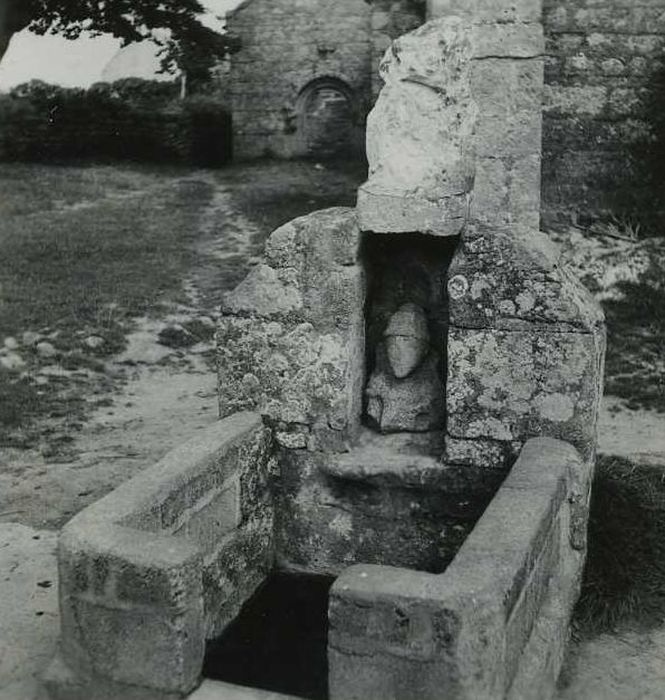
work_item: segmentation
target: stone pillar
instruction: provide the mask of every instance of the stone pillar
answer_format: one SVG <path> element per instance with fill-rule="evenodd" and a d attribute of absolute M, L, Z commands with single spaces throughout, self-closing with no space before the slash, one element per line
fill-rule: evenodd
<path fill-rule="evenodd" d="M 518 225 L 538 229 L 540 218 L 540 186 L 543 82 L 544 70 L 544 41 L 541 21 L 542 0 L 428 0 L 427 19 L 453 16 L 465 18 L 473 24 L 473 58 L 470 73 L 472 95 L 478 106 L 479 117 L 475 135 L 476 169 L 474 194 L 470 219 L 492 225 Z"/>
<path fill-rule="evenodd" d="M 378 100 L 367 121 L 367 156 L 369 164 L 369 179 L 359 190 L 357 211 L 361 230 L 376 233 L 406 233 L 417 232 L 438 236 L 458 235 L 468 222 L 470 194 L 473 187 L 473 136 L 477 112 L 471 93 L 469 76 L 473 49 L 469 22 L 455 17 L 447 17 L 426 24 L 418 29 L 397 39 L 385 54 L 380 66 L 380 72 L 384 85 Z"/>

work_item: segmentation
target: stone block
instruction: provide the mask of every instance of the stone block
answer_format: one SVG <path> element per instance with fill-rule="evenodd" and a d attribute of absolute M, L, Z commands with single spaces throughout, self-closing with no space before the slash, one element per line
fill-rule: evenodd
<path fill-rule="evenodd" d="M 539 22 L 525 23 L 498 23 L 473 24 L 473 58 L 479 60 L 489 58 L 520 59 L 540 59 L 544 53 L 545 45 L 543 27 Z"/>
<path fill-rule="evenodd" d="M 205 638 L 212 639 L 219 636 L 238 613 L 243 605 L 263 582 L 272 568 L 274 559 L 273 524 L 272 520 L 249 522 L 217 544 L 217 551 L 204 563 L 202 578 L 205 613 Z"/>
<path fill-rule="evenodd" d="M 496 603 L 484 596 L 470 595 L 448 585 L 445 574 L 437 577 L 411 571 L 360 565 L 346 571 L 332 586 L 329 613 L 329 649 L 331 698 L 335 700 L 350 697 L 421 698 L 425 700 L 446 697 L 490 700 L 499 697 L 504 682 L 503 671 L 502 619 Z M 368 660 L 371 666 L 369 674 L 365 671 Z"/>
<path fill-rule="evenodd" d="M 273 514 L 266 480 L 269 436 L 257 414 L 238 414 L 200 432 L 192 442 L 173 451 L 161 460 L 73 518 L 60 535 L 58 553 L 62 655 L 75 680 L 53 677 L 52 682 L 55 694 L 69 692 L 93 698 L 127 697 L 148 698 L 188 693 L 197 685 L 202 666 L 204 646 L 210 620 L 218 617 L 218 601 L 204 595 L 203 584 L 210 558 L 246 517 L 245 529 L 255 532 L 254 547 L 246 546 L 236 561 L 243 574 L 232 581 L 238 586 L 226 594 L 241 606 L 250 578 L 262 579 L 273 558 L 272 538 Z M 244 495 L 248 498 L 244 512 L 238 500 Z M 133 693 L 140 686 L 144 695 Z M 137 529 L 146 525 L 152 530 Z M 159 513 L 158 518 L 145 515 Z"/>
<path fill-rule="evenodd" d="M 273 232 L 266 245 L 267 270 L 272 270 L 265 288 L 258 274 L 251 275 L 226 297 L 217 335 L 220 411 L 223 416 L 250 406 L 268 418 L 281 435 L 293 434 L 299 426 L 329 444 L 337 442 L 342 450 L 357 428 L 360 416 L 364 370 L 364 316 L 365 283 L 363 269 L 358 263 L 360 235 L 353 209 L 334 208 L 296 219 Z M 297 305 L 282 306 L 274 298 L 273 278 L 297 291 L 300 301 Z M 299 441 L 308 444 L 306 436 Z"/>
<path fill-rule="evenodd" d="M 347 334 L 337 333 L 320 334 L 311 323 L 306 322 L 291 326 L 255 318 L 240 318 L 233 316 L 222 316 L 217 334 L 220 412 L 224 415 L 249 408 L 260 413 L 274 423 L 311 425 L 321 420 L 339 430 L 349 429 L 360 414 L 356 412 L 358 401 L 355 391 L 361 383 L 357 374 L 362 372 L 361 357 L 362 347 L 354 348 Z M 357 332 L 362 336 L 361 326 Z"/>
<path fill-rule="evenodd" d="M 482 440 L 524 442 L 527 438 L 544 435 L 566 439 L 582 451 L 586 458 L 593 454 L 598 406 L 601 393 L 605 342 L 602 312 L 586 290 L 558 261 L 558 251 L 541 235 L 529 230 L 472 226 L 467 231 L 449 269 L 448 287 L 451 324 L 448 337 L 447 426 L 452 440 Z"/>
<path fill-rule="evenodd" d="M 525 688 L 525 678 L 529 677 L 542 695 L 528 694 L 528 698 L 550 697 L 561 662 L 561 642 L 571 614 L 575 574 L 581 572 L 581 558 L 570 555 L 570 548 L 565 546 L 571 464 L 583 465 L 571 445 L 555 440 L 539 439 L 528 442 L 510 474 L 447 570 L 439 575 L 382 566 L 357 565 L 343 572 L 331 589 L 329 613 L 330 690 L 332 699 L 353 697 L 424 698 L 496 699 L 501 697 L 522 698 L 510 688 Z M 537 657 L 535 675 L 527 665 Z"/>
<path fill-rule="evenodd" d="M 595 446 L 597 412 L 601 390 L 600 353 L 595 336 L 583 333 L 561 332 L 475 330 L 455 328 L 450 331 L 448 350 L 449 374 L 447 387 L 448 433 L 455 438 L 513 441 L 544 435 L 569 440 L 587 457 L 592 454 Z"/>
<path fill-rule="evenodd" d="M 510 177 L 508 185 L 508 199 L 510 211 L 510 220 L 535 231 L 540 229 L 541 181 L 541 154 L 538 152 L 513 159 L 509 173 Z"/>
<path fill-rule="evenodd" d="M 67 662 L 76 670 L 115 682 L 147 686 L 171 692 L 183 692 L 191 689 L 197 682 L 203 651 L 203 642 L 200 559 L 195 549 L 186 542 L 127 530 L 111 525 L 95 530 L 89 527 L 82 531 L 76 523 L 64 529 L 59 542 L 59 563 L 62 639 L 62 648 Z M 105 586 L 81 591 L 69 586 L 73 573 L 87 561 L 88 572 L 101 569 L 108 571 Z"/>
<path fill-rule="evenodd" d="M 532 324 L 539 324 L 544 331 L 577 331 L 587 334 L 602 330 L 604 317 L 600 308 L 582 284 L 560 263 L 560 253 L 556 247 L 544 234 L 516 226 L 499 228 L 485 225 L 476 225 L 468 227 L 448 270 L 448 285 L 451 325 L 463 328 L 494 328 L 502 330 L 517 330 L 530 328 Z"/>
<path fill-rule="evenodd" d="M 202 610 L 194 608 L 178 614 L 168 614 L 153 608 L 143 610 L 121 606 L 113 608 L 108 605 L 78 598 L 69 600 L 72 616 L 76 619 L 81 642 L 89 662 L 88 670 L 96 676 L 109 679 L 113 682 L 146 687 L 171 692 L 187 693 L 197 684 L 203 660 L 204 648 L 204 636 L 202 626 Z M 66 652 L 70 649 L 68 644 L 62 647 Z"/>
<path fill-rule="evenodd" d="M 369 179 L 359 190 L 358 213 L 361 230 L 391 233 L 417 231 L 434 235 L 457 235 L 468 219 L 468 198 L 473 179 L 472 135 L 476 119 L 476 108 L 471 96 L 469 70 L 472 50 L 468 25 L 456 18 L 446 18 L 431 22 L 395 41 L 384 57 L 380 69 L 385 84 L 367 122 L 367 153 L 369 164 Z"/>
<path fill-rule="evenodd" d="M 473 198 L 471 205 L 471 216 L 473 221 L 478 221 L 499 226 L 504 226 L 512 223 L 511 216 L 509 195 L 510 173 L 510 164 L 499 158 L 486 157 L 476 159 L 476 173 Z"/>
<path fill-rule="evenodd" d="M 427 14 L 430 19 L 447 15 L 468 16 L 472 18 L 477 22 L 489 23 L 502 22 L 539 22 L 542 15 L 542 0 L 515 0 L 507 3 L 502 0 L 428 0 L 427 7 Z"/>
<path fill-rule="evenodd" d="M 354 265 L 358 262 L 361 237 L 354 210 L 342 206 L 313 212 L 306 216 L 297 218 L 281 226 L 272 233 L 266 242 L 265 251 L 266 258 L 270 264 L 277 268 L 296 268 L 300 275 L 309 275 L 313 284 L 318 277 L 323 277 L 333 263 L 344 266 Z"/>
<path fill-rule="evenodd" d="M 435 460 L 401 460 L 393 456 L 393 469 L 380 471 L 371 464 L 372 454 L 351 452 L 343 456 L 300 450 L 279 450 L 280 482 L 276 505 L 276 555 L 278 566 L 283 569 L 336 575 L 345 567 L 359 561 L 409 567 L 420 570 L 439 571 L 450 561 L 491 493 L 491 489 L 475 487 L 478 500 L 469 498 L 473 488 L 451 474 L 437 474 Z M 399 478 L 396 474 L 410 467 L 422 470 L 423 484 L 415 473 L 410 481 Z M 366 477 L 348 479 L 349 469 Z M 456 484 L 457 490 L 446 491 L 443 485 Z M 353 460 L 371 460 L 368 464 L 352 464 Z"/>
<path fill-rule="evenodd" d="M 506 661 L 508 678 L 511 682 L 520 664 L 522 653 L 530 638 L 535 624 L 541 612 L 542 606 L 548 594 L 550 581 L 560 563 L 560 547 L 561 535 L 556 522 L 540 549 L 539 555 L 528 578 L 524 583 L 521 593 L 512 610 L 506 626 Z"/>
<path fill-rule="evenodd" d="M 483 113 L 477 127 L 475 136 L 476 152 L 479 157 L 492 157 L 496 158 L 519 157 L 540 153 L 541 145 L 541 126 L 542 122 L 540 109 L 514 111 L 509 115 L 491 115 Z"/>
<path fill-rule="evenodd" d="M 241 521 L 239 487 L 237 480 L 233 479 L 222 487 L 221 491 L 212 493 L 203 503 L 199 503 L 187 513 L 185 521 L 173 534 L 178 535 L 183 535 L 197 544 L 204 556 L 206 556 L 216 549 L 220 540 L 239 525 Z"/>
<path fill-rule="evenodd" d="M 281 318 L 298 317 L 303 308 L 302 295 L 295 280 L 288 270 L 276 270 L 264 264 L 259 264 L 251 270 L 246 278 L 231 292 L 225 295 L 222 309 L 225 314 L 246 315 L 255 314 L 267 318 Z"/>
<path fill-rule="evenodd" d="M 124 683 L 117 683 L 108 679 L 101 682 L 98 676 L 75 673 L 63 659 L 62 653 L 58 652 L 45 672 L 41 679 L 49 700 L 117 700 L 121 698 L 125 700 L 181 700 L 183 694 L 179 692 L 170 693 L 160 689 L 154 689 L 138 686 L 130 686 Z"/>
<path fill-rule="evenodd" d="M 512 443 L 483 439 L 474 439 L 470 440 L 454 438 L 449 435 L 446 437 L 442 460 L 446 463 L 465 466 L 469 468 L 474 467 L 489 470 L 495 470 L 499 473 L 503 472 L 507 464 L 512 463 L 519 452 L 521 445 L 519 441 Z"/>
<path fill-rule="evenodd" d="M 520 111 L 531 110 L 538 113 L 542 110 L 543 62 L 539 60 L 513 60 L 486 58 L 488 59 L 473 61 L 470 73 L 472 94 L 483 116 L 509 116 Z"/>

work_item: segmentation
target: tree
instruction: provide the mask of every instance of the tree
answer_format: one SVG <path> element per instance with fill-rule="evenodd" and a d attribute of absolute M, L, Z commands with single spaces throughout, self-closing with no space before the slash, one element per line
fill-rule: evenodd
<path fill-rule="evenodd" d="M 161 48 L 162 67 L 167 71 L 179 66 L 183 56 L 190 53 L 189 47 L 196 46 L 197 50 L 219 57 L 226 55 L 233 47 L 232 39 L 205 26 L 199 21 L 204 9 L 198 0 L 0 0 L 0 61 L 3 56 L 13 35 L 26 28 L 38 34 L 52 33 L 75 39 L 84 31 L 96 34 L 108 33 L 122 40 L 124 44 L 152 38 Z M 168 29 L 166 37 L 155 30 Z"/>

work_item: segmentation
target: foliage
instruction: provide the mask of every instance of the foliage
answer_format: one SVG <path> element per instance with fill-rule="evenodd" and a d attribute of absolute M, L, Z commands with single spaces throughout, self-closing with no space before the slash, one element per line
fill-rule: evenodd
<path fill-rule="evenodd" d="M 223 104 L 213 96 L 193 96 L 184 100 L 177 99 L 177 86 L 173 83 L 160 83 L 135 79 L 126 79 L 112 84 L 98 83 L 87 90 L 63 88 L 36 81 L 18 86 L 8 96 L 0 96 L 0 122 L 4 125 L 0 137 L 0 159 L 14 161 L 58 162 L 76 160 L 121 160 L 182 163 L 213 166 L 222 164 L 230 158 L 230 117 Z"/>
<path fill-rule="evenodd" d="M 654 261 L 644 275 L 637 281 L 625 281 L 617 284 L 621 298 L 604 300 L 603 305 L 607 320 L 608 336 L 606 366 L 606 392 L 625 399 L 629 408 L 644 408 L 665 411 L 665 378 L 662 349 L 665 336 L 665 289 L 662 266 Z"/>
<path fill-rule="evenodd" d="M 576 630 L 580 635 L 611 631 L 622 625 L 656 626 L 665 622 L 665 478 L 661 467 L 634 464 L 628 460 L 604 455 L 598 459 L 592 493 L 589 527 L 589 545 L 581 596 L 575 611 Z"/>
<path fill-rule="evenodd" d="M 171 70 L 181 66 L 180 62 L 192 45 L 212 56 L 222 57 L 228 53 L 232 46 L 231 39 L 203 25 L 200 20 L 204 9 L 198 0 L 0 0 L 0 59 L 12 34 L 27 27 L 36 34 L 55 33 L 74 40 L 84 31 L 95 34 L 108 33 L 123 40 L 124 44 L 150 39 L 156 42 L 161 48 L 163 68 Z"/>

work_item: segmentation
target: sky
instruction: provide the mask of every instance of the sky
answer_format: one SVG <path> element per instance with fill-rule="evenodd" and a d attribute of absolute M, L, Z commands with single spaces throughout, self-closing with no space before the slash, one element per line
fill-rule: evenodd
<path fill-rule="evenodd" d="M 9 47 L 0 64 L 0 91 L 6 91 L 19 84 L 35 79 L 68 87 L 87 87 L 93 83 L 99 81 L 103 70 L 120 49 L 120 41 L 110 36 L 92 37 L 82 37 L 72 42 L 59 36 L 37 36 L 27 31 L 23 31 L 13 37 Z M 215 16 L 222 16 L 229 10 L 238 5 L 240 0 L 202 0 L 200 1 L 210 11 L 203 22 L 215 29 L 224 25 Z M 153 57 L 148 54 L 146 61 L 149 66 Z M 157 67 L 158 61 L 154 57 L 154 66 Z"/>

